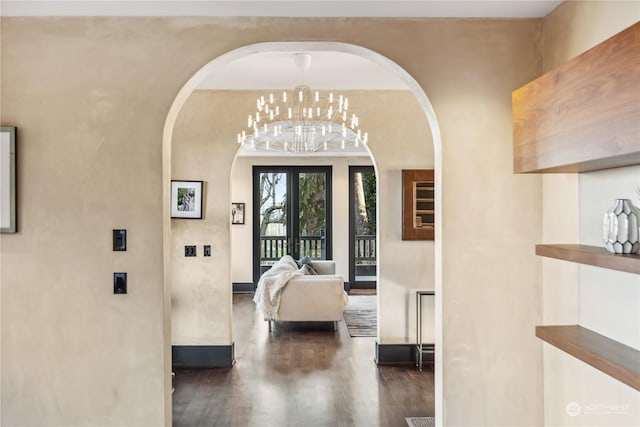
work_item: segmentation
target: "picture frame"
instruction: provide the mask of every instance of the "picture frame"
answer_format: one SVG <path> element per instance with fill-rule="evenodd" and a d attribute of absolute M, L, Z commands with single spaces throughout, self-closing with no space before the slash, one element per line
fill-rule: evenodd
<path fill-rule="evenodd" d="M 202 201 L 203 197 L 203 181 L 171 180 L 171 218 L 196 219 L 203 219 Z"/>
<path fill-rule="evenodd" d="M 231 214 L 232 224 L 237 225 L 241 225 L 245 224 L 245 203 L 231 203 Z"/>
<path fill-rule="evenodd" d="M 16 193 L 16 127 L 0 127 L 0 233 L 17 233 L 17 209 L 16 202 L 17 198 Z"/>

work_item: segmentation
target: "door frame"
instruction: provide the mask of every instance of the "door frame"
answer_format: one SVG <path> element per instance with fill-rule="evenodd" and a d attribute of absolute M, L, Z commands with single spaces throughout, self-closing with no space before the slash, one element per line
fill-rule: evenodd
<path fill-rule="evenodd" d="M 299 225 L 293 214 L 299 214 L 298 203 L 299 181 L 298 177 L 300 173 L 325 173 L 327 177 L 326 184 L 326 217 L 325 240 L 325 251 L 326 259 L 332 259 L 333 255 L 332 222 L 333 213 L 332 208 L 333 191 L 332 187 L 333 175 L 333 169 L 332 165 L 324 166 L 277 165 L 271 166 L 253 165 L 252 170 L 252 191 L 253 209 L 252 234 L 253 250 L 252 265 L 254 289 L 260 277 L 260 215 L 259 178 L 260 174 L 266 172 L 287 173 L 287 201 L 286 214 L 288 219 L 286 228 L 288 236 L 296 236 L 299 232 Z M 289 246 L 287 253 L 293 252 Z"/>

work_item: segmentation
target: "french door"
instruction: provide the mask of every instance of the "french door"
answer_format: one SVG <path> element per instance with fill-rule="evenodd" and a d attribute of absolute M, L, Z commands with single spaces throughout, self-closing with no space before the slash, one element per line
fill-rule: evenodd
<path fill-rule="evenodd" d="M 297 259 L 307 256 L 312 259 L 332 259 L 331 208 L 332 166 L 293 167 L 287 166 L 253 166 L 253 279 L 256 284 L 259 277 L 284 255 L 288 254 Z"/>
<path fill-rule="evenodd" d="M 349 284 L 351 289 L 376 289 L 376 270 L 377 264 L 376 241 L 377 237 L 376 214 L 377 198 L 375 169 L 371 166 L 350 166 L 349 171 Z"/>

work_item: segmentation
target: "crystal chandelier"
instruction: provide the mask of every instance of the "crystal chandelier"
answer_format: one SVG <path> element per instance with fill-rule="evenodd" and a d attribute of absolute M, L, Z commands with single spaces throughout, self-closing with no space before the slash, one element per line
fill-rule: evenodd
<path fill-rule="evenodd" d="M 247 145 L 256 150 L 272 150 L 303 154 L 309 154 L 321 151 L 337 151 L 351 145 L 356 147 L 367 144 L 368 134 L 360 129 L 358 116 L 349 110 L 349 98 L 332 92 L 324 93 L 313 91 L 307 86 L 299 85 L 292 91 L 285 91 L 259 97 L 256 102 L 256 112 L 248 116 L 246 129 L 237 134 L 237 143 L 243 146 Z M 309 54 L 299 53 L 294 55 L 294 63 L 303 71 L 309 68 L 311 58 Z"/>

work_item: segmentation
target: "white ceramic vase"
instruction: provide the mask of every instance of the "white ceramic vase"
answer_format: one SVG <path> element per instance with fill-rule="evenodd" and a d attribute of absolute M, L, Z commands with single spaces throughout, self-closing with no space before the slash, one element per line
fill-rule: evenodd
<path fill-rule="evenodd" d="M 617 199 L 614 204 L 604 215 L 603 228 L 603 235 L 606 249 L 611 253 L 620 254 L 627 254 L 638 253 L 640 249 L 640 209 L 634 206 L 629 199 Z"/>

